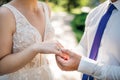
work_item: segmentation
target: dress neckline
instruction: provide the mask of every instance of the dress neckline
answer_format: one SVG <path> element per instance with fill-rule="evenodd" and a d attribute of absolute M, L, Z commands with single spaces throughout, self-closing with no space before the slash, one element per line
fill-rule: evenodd
<path fill-rule="evenodd" d="M 13 9 L 17 11 L 18 14 L 19 12 L 19 15 L 23 17 L 27 22 L 30 26 L 32 28 L 38 33 L 40 37 L 42 42 L 45 40 L 46 30 L 47 24 L 46 20 L 47 22 L 46 16 L 44 13 L 45 20 L 45 25 L 44 29 L 43 38 L 42 36 L 40 32 L 39 32 L 37 28 L 34 28 L 36 27 L 32 25 L 28 20 L 17 8 L 10 4 L 6 4 L 8 5 L 13 8 Z M 42 3 L 38 3 L 39 6 L 39 4 L 43 7 L 44 11 L 45 14 L 45 9 Z"/>

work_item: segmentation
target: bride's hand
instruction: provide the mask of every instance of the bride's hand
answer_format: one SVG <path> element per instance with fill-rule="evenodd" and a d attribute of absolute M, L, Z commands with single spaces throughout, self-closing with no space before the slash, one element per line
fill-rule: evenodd
<path fill-rule="evenodd" d="M 35 45 L 35 47 L 34 47 L 37 53 L 50 54 L 55 54 L 59 56 L 62 56 L 61 48 L 63 48 L 63 46 L 57 41 L 48 41 L 50 42 L 37 43 Z"/>

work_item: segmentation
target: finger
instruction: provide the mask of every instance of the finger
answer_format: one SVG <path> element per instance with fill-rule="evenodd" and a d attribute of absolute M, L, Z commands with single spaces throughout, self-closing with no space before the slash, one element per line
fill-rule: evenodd
<path fill-rule="evenodd" d="M 66 49 L 61 49 L 62 52 L 70 56 L 71 57 L 75 55 L 76 53 L 70 50 Z"/>
<path fill-rule="evenodd" d="M 56 54 L 57 55 L 65 59 L 66 60 L 70 59 L 69 58 L 69 55 L 66 54 L 61 51 L 61 49 L 57 49 Z M 58 53 L 58 51 L 59 51 L 59 52 Z"/>
<path fill-rule="evenodd" d="M 64 48 L 61 49 L 62 53 L 69 55 L 70 55 L 71 52 L 67 49 L 62 49 Z"/>
<path fill-rule="evenodd" d="M 70 70 L 71 62 L 70 60 L 65 60 L 62 58 L 58 56 L 56 56 L 56 61 L 58 65 L 62 70 L 66 71 L 70 71 L 71 69 Z"/>
<path fill-rule="evenodd" d="M 69 55 L 63 53 L 62 56 L 64 57 L 61 57 L 65 59 L 63 60 L 69 60 L 70 59 Z"/>
<path fill-rule="evenodd" d="M 56 61 L 59 68 L 63 70 L 64 66 L 60 63 L 59 64 L 58 57 L 59 56 L 55 55 Z"/>
<path fill-rule="evenodd" d="M 63 57 L 63 55 L 61 51 L 57 50 L 55 50 L 54 53 L 55 54 L 58 56 Z"/>
<path fill-rule="evenodd" d="M 56 56 L 56 60 L 61 66 L 65 66 L 64 65 L 66 62 L 64 59 L 59 56 Z"/>
<path fill-rule="evenodd" d="M 58 46 L 61 48 L 65 48 L 64 47 L 59 41 L 56 41 Z"/>
<path fill-rule="evenodd" d="M 58 45 L 56 48 L 56 50 L 61 51 L 61 49 Z"/>

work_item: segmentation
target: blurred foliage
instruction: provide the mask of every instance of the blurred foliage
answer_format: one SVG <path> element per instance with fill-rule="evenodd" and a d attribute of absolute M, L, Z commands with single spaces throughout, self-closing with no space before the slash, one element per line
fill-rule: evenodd
<path fill-rule="evenodd" d="M 7 3 L 12 0 L 0 0 L 0 6 L 3 4 Z"/>
<path fill-rule="evenodd" d="M 72 8 L 75 8 L 85 6 L 90 6 L 90 7 L 94 6 L 92 7 L 97 6 L 95 5 L 101 2 L 106 1 L 104 0 L 38 0 L 40 1 L 44 1 L 48 2 L 49 1 L 51 3 L 55 4 L 55 6 L 60 6 L 66 10 L 66 11 L 70 12 Z M 0 0 L 0 4 L 9 2 L 10 1 L 12 0 Z"/>
<path fill-rule="evenodd" d="M 53 6 L 52 7 L 52 9 L 56 9 L 54 8 L 53 7 L 58 7 L 58 10 L 61 6 L 61 10 L 64 11 L 71 12 L 72 9 L 79 8 L 85 6 L 94 7 L 100 3 L 106 0 L 40 0 L 40 1 L 44 1 L 48 2 L 49 1 L 49 4 L 53 4 L 49 6 Z"/>
<path fill-rule="evenodd" d="M 88 13 L 83 12 L 79 14 L 75 14 L 75 16 L 73 20 L 72 19 L 71 24 L 73 31 L 74 31 L 78 42 L 79 42 L 84 31 L 85 24 L 85 20 Z"/>
<path fill-rule="evenodd" d="M 75 34 L 77 41 L 79 42 L 81 38 L 84 31 L 85 24 L 85 20 L 88 13 L 82 12 L 81 9 L 83 6 L 87 6 L 91 8 L 93 8 L 101 3 L 105 1 L 106 0 L 49 0 L 49 5 L 50 5 L 52 10 L 55 11 L 65 11 L 74 15 L 75 16 L 73 20 L 71 22 L 71 26 Z M 42 0 L 44 1 L 46 0 Z"/>

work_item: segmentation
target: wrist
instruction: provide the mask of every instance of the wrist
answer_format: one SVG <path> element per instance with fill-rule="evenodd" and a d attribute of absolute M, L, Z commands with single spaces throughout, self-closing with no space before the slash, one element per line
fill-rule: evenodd
<path fill-rule="evenodd" d="M 78 55 L 77 54 L 76 62 L 76 66 L 75 70 L 78 70 L 79 66 L 79 65 L 81 61 L 82 56 Z"/>
<path fill-rule="evenodd" d="M 32 45 L 32 51 L 36 53 L 42 53 L 42 47 L 41 43 L 36 43 Z"/>

